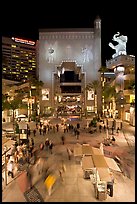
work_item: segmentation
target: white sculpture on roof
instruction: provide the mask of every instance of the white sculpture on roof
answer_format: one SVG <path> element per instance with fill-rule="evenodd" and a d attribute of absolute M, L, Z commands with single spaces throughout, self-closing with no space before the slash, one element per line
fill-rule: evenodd
<path fill-rule="evenodd" d="M 93 59 L 92 48 L 92 46 L 85 45 L 85 46 L 86 47 L 82 48 L 83 60 L 84 64 L 86 62 L 88 62 Z"/>
<path fill-rule="evenodd" d="M 113 39 L 111 40 L 118 42 L 118 44 L 117 45 L 113 45 L 110 41 L 109 46 L 113 49 L 115 49 L 116 53 L 112 55 L 112 58 L 117 57 L 119 55 L 126 55 L 127 53 L 126 52 L 126 48 L 127 38 L 128 40 L 127 36 L 121 35 L 120 34 L 118 31 L 113 37 Z"/>

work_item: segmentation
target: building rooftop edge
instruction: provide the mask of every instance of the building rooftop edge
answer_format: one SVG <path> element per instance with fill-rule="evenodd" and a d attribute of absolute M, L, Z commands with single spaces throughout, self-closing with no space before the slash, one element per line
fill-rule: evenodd
<path fill-rule="evenodd" d="M 42 28 L 38 30 L 40 31 L 38 32 L 94 32 L 94 28 Z"/>

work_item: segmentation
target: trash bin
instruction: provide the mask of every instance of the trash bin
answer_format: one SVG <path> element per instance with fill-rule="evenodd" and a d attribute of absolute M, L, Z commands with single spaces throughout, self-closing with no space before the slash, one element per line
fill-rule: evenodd
<path fill-rule="evenodd" d="M 107 185 L 107 189 L 109 193 L 107 194 L 111 197 L 113 197 L 113 183 L 112 182 L 108 182 Z"/>

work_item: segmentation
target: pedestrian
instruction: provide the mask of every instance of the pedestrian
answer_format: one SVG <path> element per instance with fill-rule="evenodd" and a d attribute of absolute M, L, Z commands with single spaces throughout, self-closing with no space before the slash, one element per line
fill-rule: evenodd
<path fill-rule="evenodd" d="M 59 130 L 59 126 L 60 125 L 56 124 L 57 133 Z"/>
<path fill-rule="evenodd" d="M 65 136 L 64 135 L 61 136 L 62 143 L 64 146 Z"/>
<path fill-rule="evenodd" d="M 104 133 L 106 130 L 106 126 L 104 124 Z"/>
<path fill-rule="evenodd" d="M 53 133 L 55 133 L 55 126 L 53 126 Z"/>
<path fill-rule="evenodd" d="M 14 168 L 14 164 L 12 160 L 9 160 L 8 165 L 7 163 L 8 176 L 12 175 L 11 176 L 13 179 L 14 177 L 13 172 Z"/>
<path fill-rule="evenodd" d="M 26 173 L 29 184 L 29 187 L 31 190 L 32 186 L 32 175 L 30 170 L 29 165 L 28 165 L 26 170 L 27 174 Z"/>
<path fill-rule="evenodd" d="M 28 131 L 28 136 L 30 136 L 31 132 L 28 126 L 28 130 L 27 133 Z"/>
<path fill-rule="evenodd" d="M 75 126 L 73 130 L 74 132 L 75 137 L 76 136 L 77 130 Z"/>
<path fill-rule="evenodd" d="M 16 139 L 14 146 L 15 145 L 16 150 L 17 149 L 18 143 Z"/>
<path fill-rule="evenodd" d="M 77 124 L 77 129 L 81 128 L 80 127 L 80 124 L 78 122 Z"/>
<path fill-rule="evenodd" d="M 36 135 L 36 129 L 33 130 L 34 138 Z"/>
<path fill-rule="evenodd" d="M 40 150 L 43 150 L 44 148 L 44 144 L 42 142 L 40 145 Z"/>
<path fill-rule="evenodd" d="M 99 126 L 100 134 L 101 132 L 102 126 L 100 124 Z"/>
<path fill-rule="evenodd" d="M 63 177 L 62 173 L 63 175 L 63 170 L 61 169 L 59 169 L 59 175 L 62 181 L 64 181 Z"/>
<path fill-rule="evenodd" d="M 46 133 L 46 126 L 44 124 L 43 131 L 43 135 L 47 134 Z"/>
<path fill-rule="evenodd" d="M 72 153 L 70 149 L 68 148 L 67 147 L 68 159 L 71 160 L 71 157 Z"/>
<path fill-rule="evenodd" d="M 42 128 L 42 123 L 40 121 L 40 128 Z"/>
<path fill-rule="evenodd" d="M 48 150 L 49 146 L 49 140 L 50 139 L 46 138 L 45 145 L 46 150 Z"/>
<path fill-rule="evenodd" d="M 53 144 L 53 143 L 50 139 L 49 144 L 49 149 L 51 154 L 52 154 Z"/>
<path fill-rule="evenodd" d="M 113 135 L 111 140 L 112 142 L 112 144 L 115 144 L 115 137 Z"/>
<path fill-rule="evenodd" d="M 80 133 L 78 129 L 76 131 L 76 138 L 78 141 Z"/>
<path fill-rule="evenodd" d="M 100 145 L 100 149 L 103 156 L 104 154 L 103 143 L 101 142 Z"/>
<path fill-rule="evenodd" d="M 7 145 L 4 145 L 3 151 L 6 152 L 8 149 Z"/>
<path fill-rule="evenodd" d="M 36 128 L 38 131 L 38 123 L 36 123 Z"/>
<path fill-rule="evenodd" d="M 34 140 L 35 139 L 31 138 L 31 144 L 34 149 Z"/>
<path fill-rule="evenodd" d="M 112 128 L 112 136 L 114 133 L 113 134 L 114 128 L 114 126 L 112 126 L 111 130 Z"/>
<path fill-rule="evenodd" d="M 120 130 L 118 126 L 117 131 L 117 133 L 119 133 L 119 129 Z"/>
<path fill-rule="evenodd" d="M 40 136 L 42 134 L 42 130 L 40 126 L 39 130 Z"/>
<path fill-rule="evenodd" d="M 35 167 L 37 170 L 39 175 L 43 172 L 44 162 L 45 161 L 41 158 L 39 158 L 36 163 Z"/>
<path fill-rule="evenodd" d="M 50 196 L 52 192 L 52 188 L 56 180 L 56 179 L 55 175 L 49 174 L 47 178 L 45 179 L 44 183 L 48 191 L 49 196 Z"/>

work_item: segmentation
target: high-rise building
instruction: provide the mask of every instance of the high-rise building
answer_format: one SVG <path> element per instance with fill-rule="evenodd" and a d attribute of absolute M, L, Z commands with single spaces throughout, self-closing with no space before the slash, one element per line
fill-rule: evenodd
<path fill-rule="evenodd" d="M 6 37 L 2 37 L 2 78 L 11 80 L 16 81 L 26 82 L 30 76 L 32 77 L 36 77 L 36 43 L 33 41 L 25 39 L 13 37 L 12 38 Z"/>
<path fill-rule="evenodd" d="M 44 86 L 42 91 L 42 95 L 41 108 L 42 113 L 46 113 L 50 108 L 54 108 L 60 114 L 64 113 L 70 115 L 73 113 L 77 114 L 84 113 L 90 114 L 95 112 L 95 107 L 98 107 L 98 113 L 101 113 L 101 96 L 99 92 L 97 94 L 97 104 L 95 104 L 95 99 L 94 90 L 86 90 L 86 85 L 96 80 L 100 80 L 100 76 L 98 71 L 101 65 L 101 21 L 99 17 L 94 20 L 94 28 L 90 28 L 52 29 L 43 29 L 39 30 L 38 52 L 39 54 L 38 60 L 39 76 L 39 80 L 44 81 Z"/>

